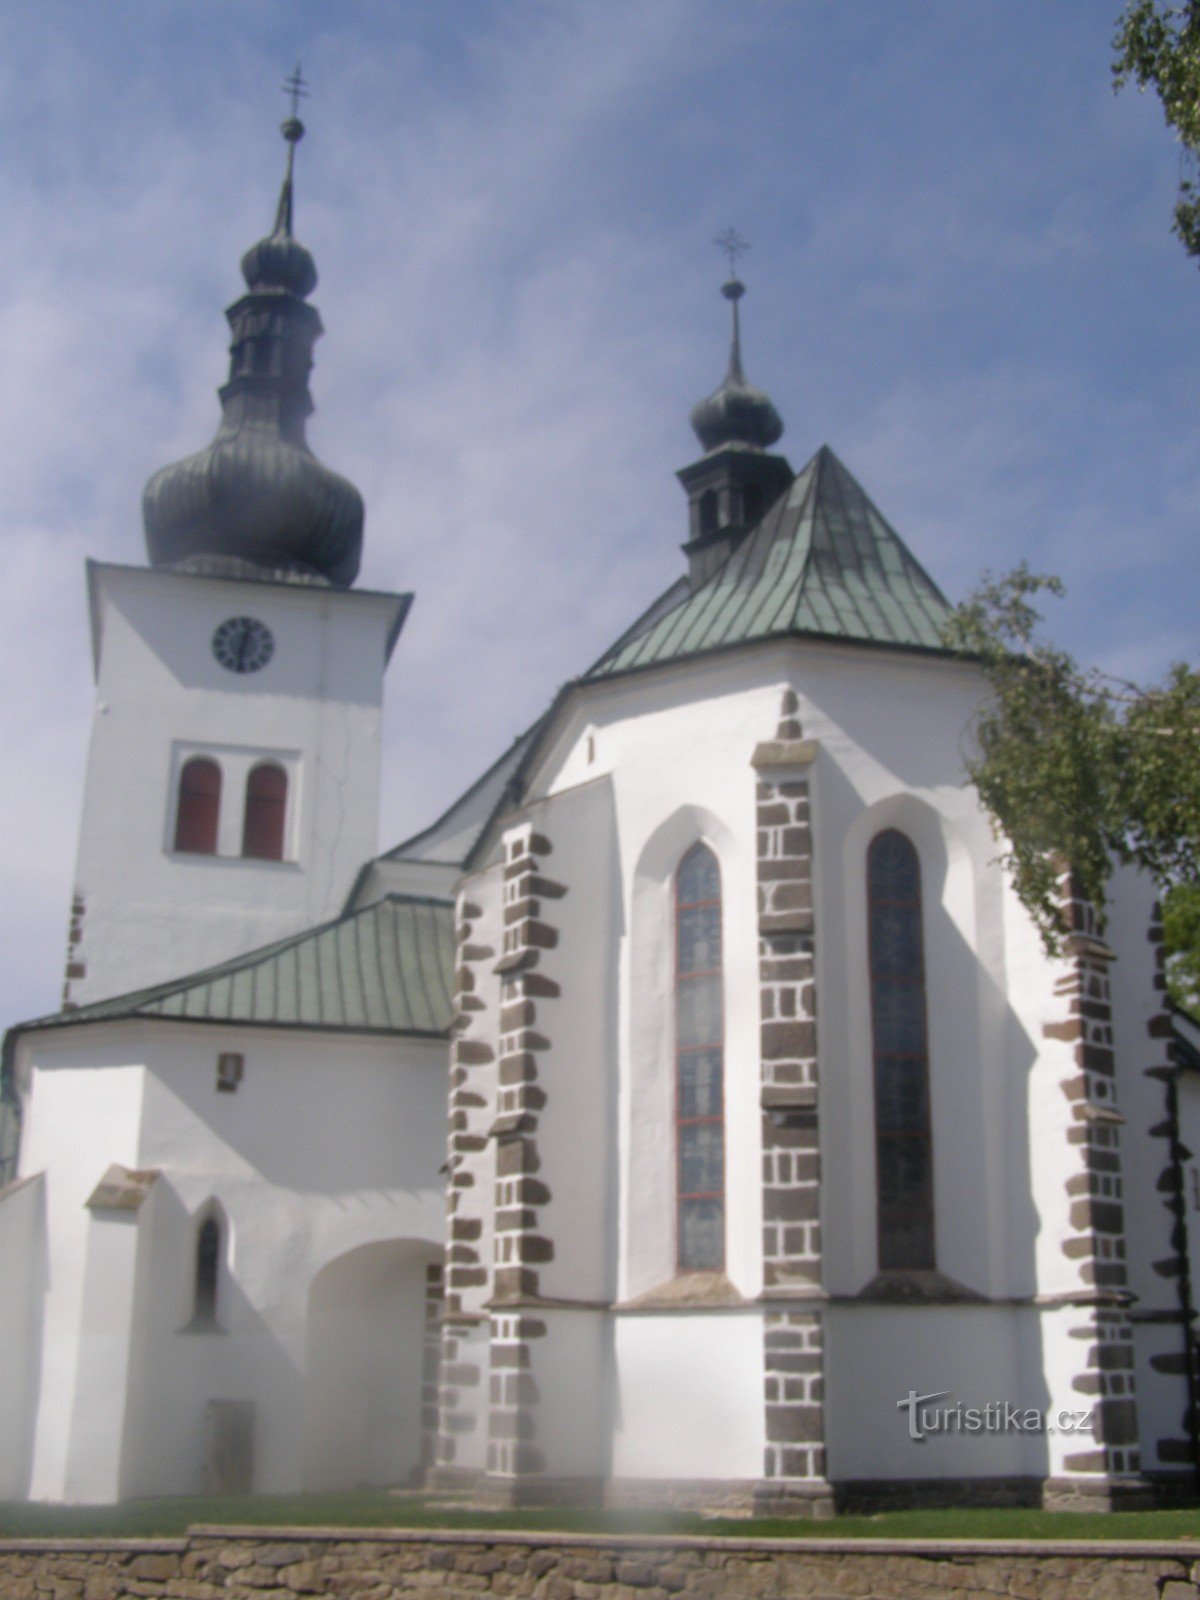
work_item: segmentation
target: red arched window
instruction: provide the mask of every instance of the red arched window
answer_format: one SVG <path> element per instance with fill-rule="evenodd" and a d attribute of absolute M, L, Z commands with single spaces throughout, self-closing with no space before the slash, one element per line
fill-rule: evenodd
<path fill-rule="evenodd" d="M 724 1267 L 725 1251 L 721 893 L 718 863 L 711 850 L 699 843 L 682 859 L 675 878 L 675 923 L 676 971 L 675 996 L 677 1203 L 677 1263 L 680 1270 L 720 1270 Z"/>
<path fill-rule="evenodd" d="M 241 855 L 258 859 L 279 860 L 283 858 L 288 778 L 283 769 L 272 763 L 262 763 L 251 770 L 247 782 Z"/>
<path fill-rule="evenodd" d="M 185 762 L 180 773 L 174 846 L 177 852 L 215 854 L 217 849 L 221 787 L 221 772 L 217 763 L 209 757 L 195 756 Z"/>
<path fill-rule="evenodd" d="M 931 1269 L 935 1266 L 933 1188 L 920 873 L 916 849 L 904 834 L 890 828 L 875 837 L 868 852 L 868 917 L 874 1069 L 879 1269 Z"/>

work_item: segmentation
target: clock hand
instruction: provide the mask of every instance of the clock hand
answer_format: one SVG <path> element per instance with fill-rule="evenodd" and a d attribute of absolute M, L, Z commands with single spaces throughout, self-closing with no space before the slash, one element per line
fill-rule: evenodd
<path fill-rule="evenodd" d="M 244 669 L 251 640 L 251 630 L 244 626 L 240 631 L 240 640 L 237 652 L 237 668 L 240 672 Z"/>

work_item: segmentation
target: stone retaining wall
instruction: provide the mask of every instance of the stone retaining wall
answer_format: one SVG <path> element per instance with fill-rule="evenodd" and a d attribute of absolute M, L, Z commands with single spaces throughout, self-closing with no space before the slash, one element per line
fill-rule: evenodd
<path fill-rule="evenodd" d="M 857 1600 L 997 1600 L 1196 1600 L 1200 1593 L 1200 1540 L 1138 1543 L 819 1540 L 787 1541 L 500 1533 L 316 1529 L 195 1529 L 183 1538 L 167 1540 L 0 1540 L 0 1600 L 306 1600 L 314 1595 L 376 1600 L 419 1594 L 438 1600 L 497 1595 L 545 1600 L 672 1600 L 694 1596 L 755 1600 L 789 1597 L 822 1600 L 851 1595 Z"/>

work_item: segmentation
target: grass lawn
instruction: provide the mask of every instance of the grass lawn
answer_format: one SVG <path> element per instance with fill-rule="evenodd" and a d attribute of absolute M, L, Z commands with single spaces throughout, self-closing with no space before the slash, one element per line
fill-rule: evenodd
<path fill-rule="evenodd" d="M 177 1536 L 193 1524 L 282 1525 L 448 1529 L 639 1533 L 665 1536 L 696 1533 L 734 1537 L 825 1537 L 1027 1539 L 1200 1539 L 1200 1509 L 1095 1514 L 1055 1513 L 1018 1509 L 896 1511 L 868 1517 L 840 1517 L 829 1521 L 713 1518 L 669 1512 L 615 1512 L 596 1509 L 568 1509 L 486 1512 L 458 1505 L 434 1504 L 419 1496 L 366 1492 L 346 1494 L 244 1497 L 191 1497 L 132 1501 L 115 1507 L 57 1506 L 0 1502 L 0 1537 Z"/>

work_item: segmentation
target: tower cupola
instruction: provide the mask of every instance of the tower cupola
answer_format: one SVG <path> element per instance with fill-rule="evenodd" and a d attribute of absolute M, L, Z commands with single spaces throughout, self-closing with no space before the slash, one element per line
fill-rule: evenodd
<path fill-rule="evenodd" d="M 364 506 L 356 487 L 318 461 L 306 443 L 305 426 L 313 406 L 308 387 L 313 345 L 323 331 L 320 316 L 306 300 L 318 281 L 313 256 L 293 235 L 294 154 L 305 129 L 294 112 L 281 126 L 287 146 L 287 164 L 272 232 L 248 249 L 240 264 L 248 291 L 226 311 L 231 330 L 229 381 L 218 391 L 223 413 L 216 436 L 204 450 L 158 470 L 145 485 L 142 514 L 151 565 L 243 576 L 269 576 L 348 587 L 359 572 Z"/>
<path fill-rule="evenodd" d="M 689 576 L 695 587 L 725 560 L 791 483 L 794 475 L 785 458 L 768 452 L 783 434 L 783 422 L 768 395 L 746 382 L 742 362 L 739 305 L 746 288 L 732 271 L 737 252 L 746 247 L 731 230 L 716 241 L 730 254 L 731 274 L 720 290 L 731 306 L 731 337 L 728 369 L 722 385 L 693 408 L 690 421 L 705 454 L 678 474 L 689 500 L 689 541 L 682 547 L 689 558 Z"/>
<path fill-rule="evenodd" d="M 730 354 L 727 374 L 721 386 L 710 396 L 698 403 L 691 412 L 691 424 L 704 450 L 710 452 L 724 445 L 740 445 L 746 448 L 764 450 L 777 442 L 783 433 L 783 423 L 769 396 L 746 382 L 742 367 L 738 305 L 745 292 L 745 285 L 734 276 L 721 286 L 721 293 L 730 302 L 732 321 Z"/>

